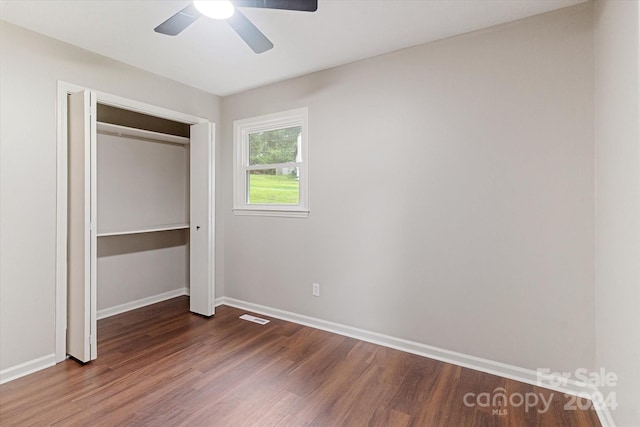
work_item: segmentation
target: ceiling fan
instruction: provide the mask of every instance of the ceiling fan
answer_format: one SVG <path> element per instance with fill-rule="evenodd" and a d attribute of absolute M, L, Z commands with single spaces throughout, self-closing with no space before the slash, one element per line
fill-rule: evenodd
<path fill-rule="evenodd" d="M 317 11 L 317 0 L 235 0 L 231 1 L 219 0 L 209 0 L 207 1 L 196 1 L 179 11 L 154 29 L 155 32 L 172 36 L 177 35 L 202 16 L 218 19 L 224 19 L 248 45 L 256 53 L 262 53 L 272 48 L 273 44 L 249 19 L 236 8 L 241 7 L 248 7 L 313 12 Z"/>

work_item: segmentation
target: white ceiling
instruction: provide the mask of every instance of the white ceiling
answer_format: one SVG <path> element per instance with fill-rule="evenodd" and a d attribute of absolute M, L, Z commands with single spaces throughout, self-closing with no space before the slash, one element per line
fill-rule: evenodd
<path fill-rule="evenodd" d="M 201 18 L 175 38 L 153 32 L 153 28 L 187 5 L 188 1 L 119 0 L 55 1 L 2 0 L 0 4 L 0 19 L 209 92 L 220 95 L 225 95 L 407 47 L 511 21 L 580 3 L 586 0 L 320 0 L 316 13 L 243 8 L 242 12 L 274 43 L 275 48 L 260 55 L 255 54 L 225 22 Z"/>

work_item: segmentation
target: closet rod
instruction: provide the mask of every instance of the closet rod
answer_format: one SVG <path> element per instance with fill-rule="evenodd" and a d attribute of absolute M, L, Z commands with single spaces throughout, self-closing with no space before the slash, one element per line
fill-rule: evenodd
<path fill-rule="evenodd" d="M 97 122 L 97 129 L 98 133 L 110 134 L 120 136 L 130 137 L 144 139 L 156 142 L 166 142 L 186 145 L 190 142 L 189 138 L 156 132 L 124 126 L 101 122 Z"/>

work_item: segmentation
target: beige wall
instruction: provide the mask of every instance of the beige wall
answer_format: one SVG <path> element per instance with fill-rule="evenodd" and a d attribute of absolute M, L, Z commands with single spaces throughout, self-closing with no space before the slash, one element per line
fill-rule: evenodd
<path fill-rule="evenodd" d="M 537 17 L 393 53 L 223 98 L 223 203 L 218 213 L 225 218 L 225 296 L 231 297 L 528 368 L 576 369 L 594 367 L 594 247 L 593 54 L 592 5 L 588 3 Z M 238 119 L 305 106 L 309 106 L 311 216 L 307 219 L 244 217 L 232 215 L 232 122 Z M 322 297 L 311 297 L 311 282 L 321 283 Z"/>
<path fill-rule="evenodd" d="M 596 306 L 596 366 L 617 374 L 619 380 L 616 386 L 602 391 L 615 393 L 619 406 L 612 414 L 618 426 L 639 426 L 640 421 L 640 334 L 637 330 L 640 325 L 640 63 L 640 7 L 638 1 L 597 1 L 595 11 L 595 90 L 596 208 L 596 277 L 595 284 Z"/>
<path fill-rule="evenodd" d="M 61 80 L 117 95 L 209 119 L 219 123 L 219 98 L 215 96 L 25 30 L 2 21 L 0 27 L 0 123 L 0 370 L 54 353 L 55 331 L 56 161 L 56 81 Z"/>

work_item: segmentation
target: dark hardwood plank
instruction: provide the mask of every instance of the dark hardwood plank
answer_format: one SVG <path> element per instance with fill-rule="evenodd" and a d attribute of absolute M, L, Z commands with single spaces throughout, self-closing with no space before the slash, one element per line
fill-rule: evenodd
<path fill-rule="evenodd" d="M 264 326 L 237 319 L 244 312 L 230 307 L 218 307 L 214 318 L 208 319 L 188 312 L 188 297 L 182 297 L 102 320 L 98 324 L 99 359 L 84 366 L 69 360 L 50 368 L 0 386 L 0 425 L 95 425 L 287 426 L 600 426 L 594 410 L 565 410 L 570 398 L 552 391 L 276 319 Z M 468 393 L 495 395 L 497 389 L 508 395 L 532 393 L 551 401 L 548 411 L 541 402 L 532 407 L 506 405 L 464 405 Z"/>

